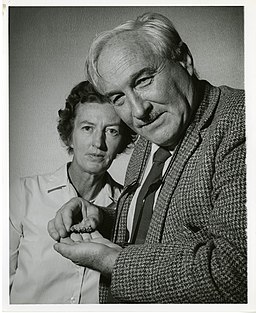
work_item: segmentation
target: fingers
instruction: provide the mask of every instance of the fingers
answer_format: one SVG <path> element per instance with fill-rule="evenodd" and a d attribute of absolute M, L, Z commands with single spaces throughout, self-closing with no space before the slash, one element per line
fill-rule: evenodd
<path fill-rule="evenodd" d="M 69 243 L 71 244 L 65 243 L 58 243 L 54 244 L 54 249 L 63 256 L 63 257 L 68 258 L 72 260 L 72 256 L 74 249 L 74 242 L 73 244 Z"/>
<path fill-rule="evenodd" d="M 100 243 L 105 245 L 109 247 L 109 248 L 113 248 L 119 251 L 120 250 L 122 250 L 122 248 L 118 245 L 105 238 L 97 231 L 96 231 L 92 233 L 91 234 L 91 242 L 94 243 Z"/>
<path fill-rule="evenodd" d="M 96 230 L 99 226 L 101 222 L 102 218 L 102 213 L 101 213 L 99 208 L 96 206 L 83 199 L 81 199 L 81 210 L 83 218 L 81 222 L 76 224 L 74 224 L 70 227 L 70 231 L 72 232 L 83 233 L 90 233 Z"/>
<path fill-rule="evenodd" d="M 71 233 L 70 235 L 70 239 L 74 241 L 75 242 L 79 242 L 83 241 L 83 236 L 82 238 L 81 234 L 77 233 Z M 67 238 L 69 238 L 68 236 Z"/>
<path fill-rule="evenodd" d="M 72 244 L 76 241 L 78 241 L 73 238 L 69 237 L 64 237 L 66 238 L 60 238 L 60 243 L 71 244 Z"/>
<path fill-rule="evenodd" d="M 84 201 L 81 201 L 81 210 L 83 218 L 83 220 L 87 218 L 87 206 L 90 204 L 88 203 L 90 202 L 86 203 L 88 205 L 85 205 Z"/>
<path fill-rule="evenodd" d="M 87 242 L 91 240 L 91 235 L 88 233 L 71 233 L 70 237 L 72 241 L 73 240 L 75 242 Z"/>
<path fill-rule="evenodd" d="M 83 200 L 81 198 L 75 197 L 77 198 L 73 198 L 62 206 L 57 212 L 55 218 L 51 220 L 48 224 L 48 231 L 50 235 L 54 240 L 58 241 L 61 239 L 59 238 L 64 238 L 68 236 L 70 229 L 71 226 L 74 222 L 76 216 L 81 212 L 82 204 Z"/>
<path fill-rule="evenodd" d="M 82 266 L 87 266 L 87 264 L 88 260 L 92 259 L 91 256 L 93 247 L 91 245 L 89 241 L 87 242 L 78 242 L 62 243 L 62 242 L 54 244 L 54 249 L 64 257 L 69 259 L 76 264 Z"/>
<path fill-rule="evenodd" d="M 91 240 L 91 234 L 89 233 L 83 233 L 79 235 L 82 237 L 82 241 L 85 241 L 83 242 L 87 241 L 87 242 Z"/>
<path fill-rule="evenodd" d="M 115 244 L 107 239 L 103 238 L 98 238 L 91 240 L 92 243 L 96 243 L 103 244 L 108 247 L 111 248 L 115 249 L 117 251 L 121 251 L 122 249 L 119 245 Z"/>
<path fill-rule="evenodd" d="M 62 238 L 69 236 L 70 231 L 81 232 L 85 231 L 90 233 L 98 227 L 100 223 L 100 212 L 98 208 L 82 198 L 77 197 L 73 198 L 62 206 L 57 212 L 55 218 L 48 223 L 48 231 L 50 235 L 54 240 L 58 241 Z"/>
<path fill-rule="evenodd" d="M 56 241 L 59 241 L 60 240 L 60 236 L 58 232 L 55 227 L 54 219 L 53 219 L 49 221 L 48 224 L 47 228 L 48 230 L 49 235 Z"/>
<path fill-rule="evenodd" d="M 86 228 L 90 231 L 88 232 L 92 232 L 96 230 L 99 225 L 99 218 L 92 215 L 93 216 L 89 216 L 85 221 Z"/>
<path fill-rule="evenodd" d="M 68 233 L 68 231 L 66 227 L 65 223 L 67 224 L 71 222 L 67 222 L 67 218 L 63 218 L 63 215 L 67 214 L 67 212 L 65 212 L 65 208 L 62 207 L 61 209 L 57 211 L 55 218 L 51 220 L 48 222 L 48 226 L 47 228 L 50 235 L 54 240 L 59 241 L 61 237 L 62 238 L 66 237 Z"/>
<path fill-rule="evenodd" d="M 74 198 L 73 198 L 62 206 L 60 210 L 57 213 L 55 219 L 55 226 L 59 232 L 61 237 L 62 237 L 61 233 L 64 235 L 70 231 L 71 226 L 74 222 L 75 216 L 81 212 L 83 203 L 82 199 L 78 197 Z"/>
<path fill-rule="evenodd" d="M 92 239 L 103 238 L 103 236 L 97 231 L 95 231 L 90 234 Z"/>
<path fill-rule="evenodd" d="M 103 214 L 101 209 L 95 205 L 88 203 L 86 206 L 87 215 L 86 215 L 89 219 L 90 217 L 90 222 L 93 229 L 96 229 L 103 221 Z"/>
<path fill-rule="evenodd" d="M 103 238 L 98 238 L 85 242 L 74 242 L 70 244 L 68 243 L 56 243 L 53 248 L 64 257 L 70 259 L 74 263 L 78 265 L 90 268 L 98 271 L 102 273 L 103 275 L 110 276 L 113 270 L 115 262 L 118 256 L 122 249 L 118 246 Z"/>
<path fill-rule="evenodd" d="M 57 231 L 61 237 L 65 237 L 70 231 L 71 226 L 77 223 L 83 219 L 87 219 L 87 208 L 90 204 L 89 202 L 84 199 L 78 197 L 74 197 L 76 198 L 73 198 L 62 206 L 61 208 L 57 213 L 55 219 L 55 227 Z M 80 220 L 77 220 L 79 215 L 80 216 Z"/>

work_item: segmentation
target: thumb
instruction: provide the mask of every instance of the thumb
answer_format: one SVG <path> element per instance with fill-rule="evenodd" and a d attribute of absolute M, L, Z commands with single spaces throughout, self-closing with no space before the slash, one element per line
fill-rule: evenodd
<path fill-rule="evenodd" d="M 81 202 L 81 210 L 83 218 L 84 219 L 86 219 L 88 216 L 88 208 L 91 204 L 90 202 L 85 199 L 81 198 L 79 198 Z"/>
<path fill-rule="evenodd" d="M 55 240 L 58 241 L 60 240 L 60 236 L 58 232 L 55 227 L 54 223 L 54 219 L 53 219 L 49 221 L 47 227 L 48 232 L 51 237 Z"/>
<path fill-rule="evenodd" d="M 74 250 L 75 243 L 62 243 L 58 242 L 53 245 L 55 246 L 53 246 L 55 250 L 63 256 L 67 258 L 70 258 L 72 254 L 72 253 Z"/>

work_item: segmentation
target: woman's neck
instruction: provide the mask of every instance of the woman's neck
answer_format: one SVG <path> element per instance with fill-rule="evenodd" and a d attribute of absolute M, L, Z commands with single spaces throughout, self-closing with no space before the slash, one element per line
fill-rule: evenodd
<path fill-rule="evenodd" d="M 105 184 L 105 173 L 97 175 L 85 172 L 81 172 L 81 170 L 76 167 L 73 162 L 72 162 L 68 169 L 69 178 L 72 184 L 76 190 L 79 196 L 80 196 L 89 201 L 93 200 L 98 194 L 104 186 Z"/>

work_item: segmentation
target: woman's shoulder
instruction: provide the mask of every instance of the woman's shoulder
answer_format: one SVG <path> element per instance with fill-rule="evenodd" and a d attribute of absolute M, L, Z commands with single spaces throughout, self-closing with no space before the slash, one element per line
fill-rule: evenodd
<path fill-rule="evenodd" d="M 21 177 L 16 177 L 12 180 L 11 184 L 11 188 L 17 189 L 25 191 L 37 189 L 45 188 L 52 184 L 55 184 L 59 182 L 63 182 L 67 180 L 67 164 L 64 164 L 56 170 L 46 173 L 42 173 L 29 175 Z"/>

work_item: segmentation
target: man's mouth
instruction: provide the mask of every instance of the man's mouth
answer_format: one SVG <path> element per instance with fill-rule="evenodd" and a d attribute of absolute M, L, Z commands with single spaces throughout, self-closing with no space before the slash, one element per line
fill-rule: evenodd
<path fill-rule="evenodd" d="M 161 114 L 154 114 L 153 116 L 149 116 L 146 120 L 146 118 L 142 121 L 144 121 L 144 124 L 141 125 L 141 128 L 149 126 L 159 119 L 159 117 L 164 113 L 159 113 Z"/>

